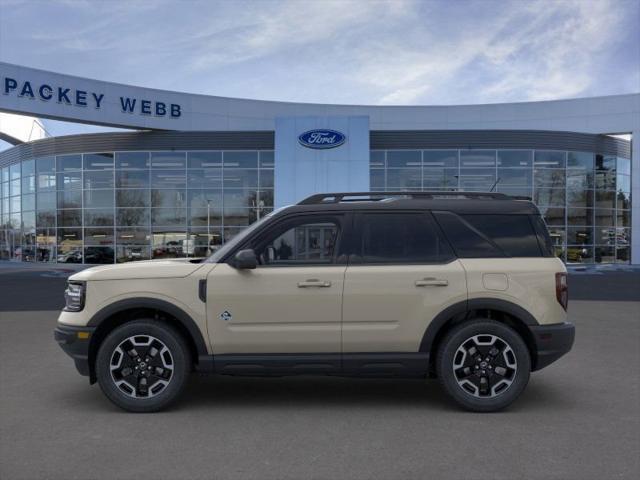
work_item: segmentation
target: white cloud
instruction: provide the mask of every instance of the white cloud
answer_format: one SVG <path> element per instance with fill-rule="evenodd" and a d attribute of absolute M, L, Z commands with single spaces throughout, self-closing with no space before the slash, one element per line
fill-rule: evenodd
<path fill-rule="evenodd" d="M 595 74 L 595 56 L 616 39 L 616 25 L 621 21 L 621 12 L 610 2 L 600 0 L 596 2 L 576 1 L 558 2 L 555 9 L 550 9 L 548 4 L 538 3 L 531 5 L 527 12 L 529 20 L 513 35 L 495 39 L 484 55 L 496 77 L 479 91 L 486 100 L 495 101 L 516 96 L 523 100 L 539 100 L 577 96 L 586 91 L 597 78 Z"/>
<path fill-rule="evenodd" d="M 388 90 L 381 95 L 380 104 L 397 103 L 433 102 L 432 98 L 445 98 L 450 85 L 473 85 L 473 89 L 454 95 L 470 103 L 477 103 L 516 100 L 538 100 L 578 96 L 587 91 L 598 78 L 595 74 L 595 56 L 615 41 L 622 12 L 609 2 L 600 0 L 595 2 L 567 1 L 561 2 L 515 3 L 504 9 L 489 28 L 479 28 L 470 21 L 460 24 L 458 31 L 468 28 L 468 33 L 455 35 L 455 43 L 442 40 L 433 45 L 428 26 L 423 32 L 424 45 L 432 44 L 432 48 L 396 43 L 388 44 L 384 49 L 389 62 L 363 62 L 359 77 L 371 86 Z M 364 46 L 359 58 L 373 58 Z"/>
<path fill-rule="evenodd" d="M 202 54 L 192 63 L 195 69 L 215 68 L 224 65 L 242 62 L 294 49 L 304 45 L 316 45 L 304 53 L 307 61 L 315 61 L 327 52 L 325 42 L 333 42 L 351 30 L 374 22 L 378 19 L 398 16 L 404 13 L 408 4 L 405 0 L 380 0 L 376 1 L 332 0 L 330 1 L 290 1 L 278 4 L 277 8 L 272 8 L 275 4 L 271 2 L 255 3 L 257 7 L 244 12 L 238 12 L 233 28 L 221 31 L 215 23 L 197 37 Z"/>
<path fill-rule="evenodd" d="M 221 95 L 324 103 L 423 104 L 472 103 L 537 100 L 640 90 L 640 39 L 637 18 L 640 13 L 638 0 L 486 1 L 420 1 L 414 0 L 346 1 L 221 1 L 157 2 L 153 1 L 91 2 L 37 2 L 0 0 L 0 59 L 85 76 L 155 87 Z"/>

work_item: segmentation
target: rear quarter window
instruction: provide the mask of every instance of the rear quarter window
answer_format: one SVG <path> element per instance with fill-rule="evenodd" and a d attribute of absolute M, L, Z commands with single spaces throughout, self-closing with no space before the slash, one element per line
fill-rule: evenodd
<path fill-rule="evenodd" d="M 543 256 L 548 257 L 555 257 L 554 246 L 546 224 L 542 216 L 540 215 L 531 215 L 530 218 L 533 224 L 537 234 L 540 247 L 542 251 Z"/>
<path fill-rule="evenodd" d="M 539 257 L 543 256 L 539 242 L 538 235 L 529 215 L 497 214 L 487 214 L 457 215 L 450 212 L 433 212 L 459 257 L 466 258 L 515 257 Z"/>

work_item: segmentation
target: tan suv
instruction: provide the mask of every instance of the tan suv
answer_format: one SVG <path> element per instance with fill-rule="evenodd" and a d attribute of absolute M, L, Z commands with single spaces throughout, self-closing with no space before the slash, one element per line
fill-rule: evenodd
<path fill-rule="evenodd" d="M 530 202 L 499 194 L 426 192 L 316 194 L 293 206 L 280 209 L 250 226 L 205 260 L 184 259 L 149 261 L 90 268 L 70 277 L 64 307 L 54 336 L 82 374 L 99 383 L 107 398 L 126 410 L 141 412 L 160 410 L 176 398 L 192 371 L 231 375 L 275 376 L 307 374 L 376 377 L 438 377 L 446 392 L 461 405 L 473 411 L 495 411 L 512 403 L 526 387 L 530 372 L 546 367 L 572 348 L 575 326 L 566 322 L 567 276 L 563 263 L 553 255 L 551 240 L 537 208 Z"/>

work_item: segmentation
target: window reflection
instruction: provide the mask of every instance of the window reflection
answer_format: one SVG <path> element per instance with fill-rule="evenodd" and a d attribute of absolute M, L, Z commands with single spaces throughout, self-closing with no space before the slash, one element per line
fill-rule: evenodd
<path fill-rule="evenodd" d="M 446 150 L 442 151 L 432 150 L 423 151 L 423 165 L 425 169 L 438 168 L 452 168 L 457 169 L 458 165 L 458 154 L 457 150 Z"/>
<path fill-rule="evenodd" d="M 120 263 L 143 260 L 147 260 L 151 259 L 151 250 L 149 246 L 139 245 L 118 245 L 116 248 L 116 263 Z"/>
<path fill-rule="evenodd" d="M 28 176 L 26 177 L 22 177 L 21 188 L 21 190 L 23 194 L 34 193 L 36 190 L 36 177 L 34 176 Z"/>
<path fill-rule="evenodd" d="M 420 151 L 404 150 L 398 151 L 387 151 L 387 168 L 413 168 L 417 167 L 420 168 L 422 164 L 422 156 Z"/>
<path fill-rule="evenodd" d="M 150 223 L 150 211 L 146 208 L 118 208 L 116 211 L 116 224 L 120 226 L 148 226 Z"/>
<path fill-rule="evenodd" d="M 593 263 L 593 247 L 582 246 L 578 245 L 568 245 L 566 251 L 566 259 L 567 263 Z"/>
<path fill-rule="evenodd" d="M 206 169 L 214 167 L 222 167 L 222 152 L 216 151 L 208 152 L 205 151 L 201 152 L 187 152 L 188 169 Z"/>
<path fill-rule="evenodd" d="M 92 263 L 134 261 L 139 259 L 207 255 L 272 209 L 274 204 L 274 151 L 229 151 L 149 152 L 141 151 L 74 154 L 33 158 L 0 169 L 0 258 L 47 262 L 51 261 Z M 538 206 L 552 234 L 558 255 L 570 262 L 628 262 L 631 215 L 631 161 L 624 158 L 578 151 L 522 150 L 414 149 L 410 150 L 377 150 L 370 153 L 370 189 L 375 190 L 490 190 L 532 199 Z M 111 230 L 105 238 L 95 229 Z"/>
<path fill-rule="evenodd" d="M 91 264 L 109 264 L 114 263 L 114 250 L 112 246 L 94 246 L 92 247 L 85 247 L 84 252 L 84 263 Z"/>
<path fill-rule="evenodd" d="M 113 209 L 84 209 L 84 226 L 109 226 L 114 225 L 114 213 Z"/>
<path fill-rule="evenodd" d="M 434 167 L 432 168 L 425 168 L 423 171 L 423 186 L 425 190 L 436 189 L 436 190 L 443 189 L 453 189 L 458 187 L 458 168 L 442 168 Z"/>
<path fill-rule="evenodd" d="M 488 150 L 486 151 L 460 151 L 460 168 L 471 167 L 496 167 L 496 152 L 492 150 Z"/>
<path fill-rule="evenodd" d="M 58 172 L 62 172 L 70 170 L 82 170 L 82 155 L 78 154 L 76 155 L 68 155 L 58 156 L 56 160 L 56 167 Z"/>
<path fill-rule="evenodd" d="M 392 189 L 397 189 L 401 190 L 407 188 L 421 189 L 422 184 L 422 172 L 421 168 L 406 168 L 402 169 L 394 168 L 389 168 L 387 171 L 387 186 Z"/>
<path fill-rule="evenodd" d="M 504 168 L 499 168 L 498 171 L 499 185 L 504 186 L 531 186 L 532 182 L 532 172 L 530 169 Z"/>
<path fill-rule="evenodd" d="M 153 226 L 183 226 L 186 230 L 186 208 L 151 208 L 151 222 Z"/>
<path fill-rule="evenodd" d="M 567 229 L 567 242 L 571 244 L 582 245 L 590 245 L 594 243 L 593 238 L 593 229 L 589 227 L 571 227 Z"/>
<path fill-rule="evenodd" d="M 237 169 L 225 168 L 223 172 L 223 183 L 225 187 L 235 188 L 258 187 L 258 170 Z"/>
<path fill-rule="evenodd" d="M 113 153 L 95 153 L 91 154 L 83 154 L 83 168 L 86 170 L 106 170 L 113 169 L 114 165 L 114 158 Z"/>
<path fill-rule="evenodd" d="M 576 232 L 593 232 L 593 228 L 621 226 L 626 229 L 630 223 L 630 196 L 631 184 L 629 159 L 577 151 L 525 150 L 456 150 L 448 151 L 422 150 L 422 185 L 419 184 L 417 154 L 413 151 L 377 150 L 370 153 L 370 188 L 375 191 L 394 190 L 440 190 L 453 189 L 486 191 L 491 189 L 509 195 L 532 199 L 538 206 L 556 242 L 556 252 L 562 259 L 582 262 L 611 261 L 612 255 L 597 256 L 594 249 L 600 241 L 594 234 L 578 237 Z M 620 255 L 624 258 L 626 245 L 619 239 L 614 239 L 615 248 L 622 248 Z M 565 238 L 567 225 L 571 230 L 572 239 Z M 614 247 L 600 244 L 603 249 Z"/>
<path fill-rule="evenodd" d="M 587 152 L 573 152 L 571 151 L 567 153 L 567 168 L 570 169 L 574 168 L 578 168 L 592 172 L 594 168 L 594 157 L 593 153 Z"/>
<path fill-rule="evenodd" d="M 370 151 L 370 168 L 385 168 L 386 164 L 385 158 L 387 152 L 383 151 Z"/>
<path fill-rule="evenodd" d="M 82 188 L 82 171 L 74 171 L 72 172 L 63 172 L 57 174 L 57 186 L 58 190 L 74 190 Z"/>
<path fill-rule="evenodd" d="M 258 152 L 252 151 L 241 151 L 237 152 L 231 151 L 225 151 L 223 154 L 223 163 L 226 168 L 258 168 Z"/>
<path fill-rule="evenodd" d="M 189 251 L 189 243 L 187 240 L 187 236 L 186 231 L 166 229 L 154 229 L 152 235 L 152 254 L 153 258 L 177 258 L 187 256 Z"/>
<path fill-rule="evenodd" d="M 186 190 L 182 189 L 151 189 L 151 203 L 152 207 L 177 208 L 181 208 L 186 206 Z"/>
<path fill-rule="evenodd" d="M 157 170 L 151 172 L 151 187 L 158 189 L 184 189 L 186 186 L 186 170 Z"/>
<path fill-rule="evenodd" d="M 114 240 L 114 232 L 113 227 L 106 227 L 104 228 L 85 228 L 84 233 L 84 241 L 85 245 L 105 246 L 109 246 L 113 244 Z"/>
<path fill-rule="evenodd" d="M 178 168 L 183 169 L 186 167 L 186 152 L 151 152 L 150 161 L 151 168 L 156 169 L 174 169 Z"/>
<path fill-rule="evenodd" d="M 57 233 L 57 261 L 60 263 L 82 263 L 82 254 L 83 240 L 82 229 L 72 229 L 58 228 Z"/>
<path fill-rule="evenodd" d="M 149 184 L 149 172 L 146 170 L 124 170 L 120 171 L 116 171 L 116 188 L 148 188 Z"/>
<path fill-rule="evenodd" d="M 114 175 L 113 171 L 109 170 L 99 170 L 95 171 L 84 171 L 84 189 L 112 189 L 114 185 Z"/>
<path fill-rule="evenodd" d="M 615 226 L 615 211 L 611 209 L 595 209 L 595 225 L 602 226 L 611 227 Z"/>
<path fill-rule="evenodd" d="M 615 263 L 615 251 L 616 251 L 615 247 L 609 246 L 597 246 L 595 249 L 595 263 Z"/>
<path fill-rule="evenodd" d="M 222 228 L 218 227 L 212 228 L 191 228 L 189 235 L 189 247 L 191 250 L 190 256 L 199 257 L 206 257 L 213 253 L 222 246 L 223 240 Z"/>
<path fill-rule="evenodd" d="M 196 169 L 187 171 L 188 179 L 187 188 L 222 188 L 222 168 L 207 168 L 205 169 Z"/>
<path fill-rule="evenodd" d="M 498 152 L 498 166 L 501 167 L 523 168 L 532 166 L 532 151 L 526 151 L 520 150 L 518 151 L 502 150 Z"/>
<path fill-rule="evenodd" d="M 150 191 L 147 189 L 118 189 L 116 192 L 116 205 L 119 207 L 149 207 L 151 202 L 150 195 Z"/>
<path fill-rule="evenodd" d="M 118 169 L 145 169 L 149 167 L 149 162 L 150 154 L 147 152 L 117 152 L 115 158 L 115 167 Z"/>
<path fill-rule="evenodd" d="M 556 151 L 544 151 L 536 150 L 534 156 L 534 166 L 537 168 L 565 168 L 566 164 L 566 152 Z"/>

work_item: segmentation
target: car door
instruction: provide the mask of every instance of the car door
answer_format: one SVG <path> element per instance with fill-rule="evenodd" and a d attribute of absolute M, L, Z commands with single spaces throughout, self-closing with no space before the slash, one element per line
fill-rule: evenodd
<path fill-rule="evenodd" d="M 332 215 L 305 214 L 289 216 L 279 221 L 238 249 L 254 248 L 259 265 L 254 270 L 239 270 L 226 263 L 216 265 L 207 277 L 207 311 L 209 335 L 215 354 L 300 353 L 340 353 L 342 292 L 347 257 L 339 254 L 343 236 L 345 216 L 340 214 Z"/>
<path fill-rule="evenodd" d="M 353 252 L 346 272 L 343 302 L 343 328 L 342 343 L 343 353 L 382 352 L 418 352 L 422 338 L 430 321 L 449 305 L 466 300 L 467 294 L 465 271 L 430 214 L 422 211 L 406 212 L 387 211 L 357 214 L 353 238 Z"/>

